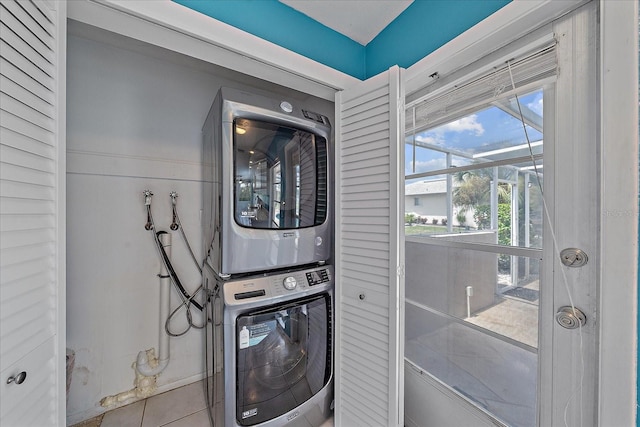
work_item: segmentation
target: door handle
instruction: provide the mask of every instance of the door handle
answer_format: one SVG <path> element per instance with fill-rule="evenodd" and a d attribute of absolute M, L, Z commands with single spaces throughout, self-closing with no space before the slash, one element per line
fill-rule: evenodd
<path fill-rule="evenodd" d="M 25 380 L 27 376 L 27 375 L 26 371 L 23 371 L 14 376 L 10 376 L 7 380 L 7 384 L 16 383 L 14 384 L 18 385 L 22 384 Z"/>

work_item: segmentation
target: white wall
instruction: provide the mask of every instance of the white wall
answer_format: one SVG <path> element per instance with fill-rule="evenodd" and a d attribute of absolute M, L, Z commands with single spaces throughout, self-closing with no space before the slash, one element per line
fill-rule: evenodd
<path fill-rule="evenodd" d="M 139 351 L 158 346 L 159 324 L 158 274 L 160 263 L 149 231 L 144 230 L 146 219 L 142 190 L 153 190 L 153 213 L 157 228 L 169 231 L 171 220 L 169 191 L 178 191 L 178 210 L 192 248 L 200 259 L 201 153 L 199 132 L 219 86 L 244 87 L 253 86 L 288 94 L 323 114 L 333 118 L 333 104 L 229 71 L 181 57 L 71 21 L 68 40 L 67 205 L 67 346 L 77 352 L 67 411 L 67 423 L 74 423 L 103 412 L 99 404 L 102 398 L 132 389 L 135 375 L 132 365 Z M 159 391 L 165 391 L 197 380 L 202 377 L 203 365 L 200 330 L 192 330 L 184 336 L 170 339 L 171 363 L 158 378 Z M 173 235 L 173 261 L 182 281 L 191 292 L 200 284 L 199 274 L 176 231 Z M 185 326 L 184 315 L 180 314 L 173 326 L 178 330 Z M 176 307 L 180 299 L 172 289 L 172 307 Z M 194 320 L 200 324 L 202 316 L 194 309 Z"/>
<path fill-rule="evenodd" d="M 437 193 L 439 194 L 417 195 L 405 195 L 405 209 L 407 212 L 414 213 L 423 217 L 428 217 L 430 222 L 432 218 L 446 218 L 447 214 L 447 201 L 445 193 Z M 415 198 L 419 198 L 419 205 L 415 206 Z"/>
<path fill-rule="evenodd" d="M 405 294 L 406 298 L 452 316 L 464 319 L 467 315 L 467 301 L 466 286 L 473 285 L 474 291 L 470 307 L 472 314 L 496 304 L 496 284 L 498 272 L 497 254 L 480 251 L 430 245 L 428 238 L 408 236 L 405 241 Z M 437 235 L 438 240 L 462 241 L 470 243 L 493 244 L 496 240 L 496 234 L 493 230 L 470 233 Z"/>
<path fill-rule="evenodd" d="M 457 396 L 444 385 L 419 368 L 415 368 L 410 362 L 405 360 L 404 366 L 405 380 L 405 426 L 410 427 L 439 426 L 459 426 L 492 427 L 496 425 L 487 418 L 481 411 Z"/>

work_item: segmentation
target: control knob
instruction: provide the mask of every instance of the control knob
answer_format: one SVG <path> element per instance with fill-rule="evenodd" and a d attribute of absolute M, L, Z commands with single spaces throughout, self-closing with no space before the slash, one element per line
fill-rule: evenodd
<path fill-rule="evenodd" d="M 287 276 L 283 281 L 283 286 L 288 290 L 292 290 L 296 288 L 297 284 L 295 277 L 291 276 Z"/>

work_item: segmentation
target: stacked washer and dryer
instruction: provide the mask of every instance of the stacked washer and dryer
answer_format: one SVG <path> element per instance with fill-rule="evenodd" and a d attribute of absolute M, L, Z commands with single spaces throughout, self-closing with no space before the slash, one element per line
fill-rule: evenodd
<path fill-rule="evenodd" d="M 218 93 L 203 127 L 204 186 L 203 191 L 203 237 L 205 258 L 203 280 L 208 296 L 207 308 L 209 320 L 205 336 L 206 391 L 211 421 L 214 426 L 278 426 L 317 427 L 330 417 L 333 394 L 333 267 L 327 263 L 331 256 L 331 125 L 326 117 L 275 95 L 222 88 Z"/>

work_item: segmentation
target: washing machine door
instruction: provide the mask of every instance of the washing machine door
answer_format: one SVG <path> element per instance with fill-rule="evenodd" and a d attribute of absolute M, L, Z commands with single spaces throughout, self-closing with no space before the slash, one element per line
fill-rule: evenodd
<path fill-rule="evenodd" d="M 236 418 L 239 425 L 250 426 L 273 419 L 286 413 L 310 399 L 327 384 L 331 376 L 330 320 L 331 300 L 327 293 L 283 304 L 238 316 L 236 324 L 236 330 L 238 341 L 237 351 Z"/>

